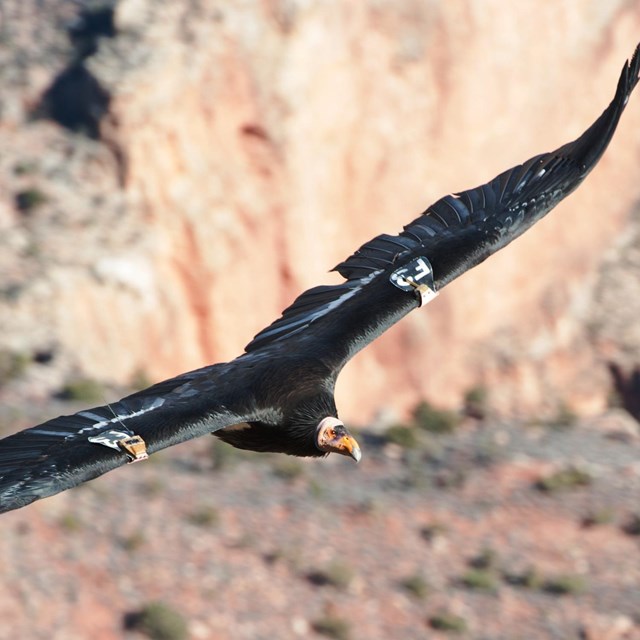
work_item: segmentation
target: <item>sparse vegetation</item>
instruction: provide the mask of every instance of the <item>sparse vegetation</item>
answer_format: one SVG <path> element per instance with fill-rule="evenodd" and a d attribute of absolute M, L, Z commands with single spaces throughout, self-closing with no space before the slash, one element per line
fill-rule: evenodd
<path fill-rule="evenodd" d="M 235 465 L 247 455 L 246 453 L 214 437 L 211 449 L 211 455 L 212 469 L 215 471 L 220 471 L 224 469 L 227 469 Z"/>
<path fill-rule="evenodd" d="M 448 410 L 435 409 L 431 404 L 426 401 L 422 401 L 415 408 L 413 414 L 413 419 L 416 426 L 423 430 L 433 434 L 443 434 L 450 433 L 456 429 L 460 423 L 460 419 L 459 415 L 452 411 Z"/>
<path fill-rule="evenodd" d="M 435 522 L 431 524 L 427 525 L 421 528 L 420 533 L 421 537 L 427 541 L 431 542 L 439 536 L 445 535 L 448 531 L 448 527 L 442 523 Z"/>
<path fill-rule="evenodd" d="M 538 570 L 534 568 L 530 568 L 520 573 L 505 573 L 503 577 L 506 582 L 511 585 L 534 590 L 540 590 L 544 584 L 544 578 Z"/>
<path fill-rule="evenodd" d="M 101 383 L 94 379 L 83 377 L 78 377 L 67 382 L 57 395 L 61 399 L 70 401 L 93 402 L 98 402 L 104 400 L 104 389 Z"/>
<path fill-rule="evenodd" d="M 24 160 L 16 163 L 13 167 L 13 171 L 14 175 L 18 176 L 22 176 L 32 174 L 37 171 L 37 162 L 29 160 Z"/>
<path fill-rule="evenodd" d="M 593 510 L 586 514 L 582 519 L 581 523 L 583 527 L 588 528 L 613 523 L 615 516 L 613 509 L 602 508 L 601 509 Z"/>
<path fill-rule="evenodd" d="M 76 513 L 68 512 L 59 519 L 59 523 L 60 527 L 68 533 L 76 532 L 82 529 L 83 525 L 82 521 Z"/>
<path fill-rule="evenodd" d="M 134 552 L 141 548 L 146 542 L 146 538 L 144 534 L 140 529 L 130 534 L 119 539 L 119 544 L 125 551 L 130 552 Z"/>
<path fill-rule="evenodd" d="M 626 534 L 632 536 L 640 536 L 640 514 L 633 514 L 622 526 L 622 531 Z"/>
<path fill-rule="evenodd" d="M 137 631 L 147 636 L 153 640 L 185 640 L 188 636 L 188 629 L 186 621 L 183 616 L 172 607 L 162 602 L 158 601 L 147 604 L 139 611 L 125 616 L 125 626 L 128 630 Z"/>
<path fill-rule="evenodd" d="M 520 573 L 506 573 L 503 575 L 504 581 L 513 586 L 539 591 L 555 595 L 574 595 L 579 594 L 585 591 L 587 587 L 586 579 L 580 575 L 567 574 L 555 576 L 545 576 L 538 570 L 534 568 L 530 568 Z"/>
<path fill-rule="evenodd" d="M 6 350 L 0 350 L 0 386 L 4 385 L 11 381 L 20 377 L 23 375 L 31 359 L 26 353 Z"/>
<path fill-rule="evenodd" d="M 584 577 L 579 575 L 561 575 L 549 578 L 543 581 L 542 590 L 547 593 L 557 595 L 574 595 L 582 593 L 586 590 L 586 581 Z"/>
<path fill-rule="evenodd" d="M 403 425 L 394 425 L 387 429 L 384 435 L 387 441 L 406 449 L 413 449 L 418 447 L 419 443 L 419 438 L 415 428 Z"/>
<path fill-rule="evenodd" d="M 28 214 L 32 212 L 42 205 L 47 202 L 47 197 L 40 189 L 34 187 L 18 192 L 15 197 L 15 204 L 18 210 L 24 214 Z"/>
<path fill-rule="evenodd" d="M 354 577 L 354 573 L 351 567 L 340 561 L 335 560 L 324 568 L 315 570 L 307 574 L 307 579 L 313 584 L 320 586 L 331 586 L 340 589 L 346 589 L 351 583 Z"/>
<path fill-rule="evenodd" d="M 498 555 L 495 550 L 489 547 L 484 547 L 478 554 L 469 561 L 469 566 L 478 570 L 492 570 L 497 568 L 498 562 Z"/>
<path fill-rule="evenodd" d="M 539 479 L 534 485 L 539 491 L 552 494 L 561 491 L 588 486 L 592 483 L 592 476 L 586 471 L 572 466 L 556 471 L 545 477 Z"/>
<path fill-rule="evenodd" d="M 197 526 L 205 528 L 215 527 L 219 524 L 220 518 L 219 512 L 214 508 L 210 506 L 201 506 L 188 515 L 188 521 Z"/>
<path fill-rule="evenodd" d="M 135 371 L 131 377 L 129 385 L 131 389 L 136 391 L 144 389 L 152 385 L 152 383 L 148 375 L 144 369 L 140 368 Z"/>
<path fill-rule="evenodd" d="M 298 478 L 304 475 L 305 469 L 304 463 L 295 458 L 279 456 L 275 460 L 272 467 L 274 475 L 279 478 L 288 482 L 292 482 Z"/>
<path fill-rule="evenodd" d="M 495 592 L 498 587 L 498 581 L 494 573 L 487 569 L 469 569 L 460 579 L 461 585 L 469 589 L 488 592 Z"/>
<path fill-rule="evenodd" d="M 405 578 L 400 582 L 400 586 L 410 594 L 418 599 L 424 599 L 429 594 L 430 588 L 429 584 L 425 578 L 420 574 L 415 574 Z"/>
<path fill-rule="evenodd" d="M 575 426 L 577 420 L 577 416 L 574 411 L 567 406 L 564 402 L 561 402 L 557 409 L 556 415 L 551 418 L 544 423 L 548 428 L 557 429 L 566 429 Z"/>
<path fill-rule="evenodd" d="M 351 636 L 349 623 L 344 619 L 335 615 L 326 615 L 325 617 L 317 619 L 311 623 L 312 629 L 317 633 L 336 640 L 348 640 Z"/>
<path fill-rule="evenodd" d="M 463 404 L 464 413 L 468 416 L 479 420 L 483 420 L 487 417 L 488 411 L 489 394 L 487 389 L 482 386 L 477 386 L 468 390 L 465 394 Z"/>
<path fill-rule="evenodd" d="M 436 630 L 455 633 L 461 633 L 467 631 L 467 623 L 463 618 L 449 611 L 440 611 L 431 616 L 428 621 L 429 625 Z"/>

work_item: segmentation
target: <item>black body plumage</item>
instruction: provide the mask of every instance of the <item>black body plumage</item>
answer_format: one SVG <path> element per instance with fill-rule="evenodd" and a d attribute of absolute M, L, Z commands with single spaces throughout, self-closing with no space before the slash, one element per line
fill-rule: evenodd
<path fill-rule="evenodd" d="M 0 512 L 12 510 L 81 483 L 128 462 L 123 452 L 90 442 L 88 438 L 111 428 L 123 428 L 144 438 L 149 453 L 210 432 L 238 447 L 259 451 L 274 451 L 303 456 L 322 456 L 313 439 L 320 418 L 337 415 L 332 391 L 339 371 L 353 355 L 418 305 L 416 297 L 390 284 L 391 272 L 423 255 L 430 263 L 437 291 L 523 233 L 577 187 L 596 164 L 611 139 L 640 73 L 640 45 L 623 69 L 612 103 L 582 136 L 552 152 L 536 156 L 476 188 L 441 198 L 395 236 L 378 235 L 334 268 L 346 279 L 341 285 L 316 287 L 300 295 L 279 319 L 259 333 L 247 346 L 245 353 L 232 362 L 213 365 L 172 378 L 108 405 L 57 418 L 0 440 Z"/>

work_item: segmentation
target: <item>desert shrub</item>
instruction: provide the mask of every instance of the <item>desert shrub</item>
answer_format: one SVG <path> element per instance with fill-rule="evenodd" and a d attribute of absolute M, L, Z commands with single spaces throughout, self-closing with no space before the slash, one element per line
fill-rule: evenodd
<path fill-rule="evenodd" d="M 557 408 L 556 415 L 544 422 L 545 426 L 554 429 L 566 429 L 575 426 L 578 418 L 574 411 L 569 408 L 564 402 L 561 402 Z"/>
<path fill-rule="evenodd" d="M 307 575 L 307 579 L 312 583 L 319 586 L 323 586 L 328 585 L 340 589 L 346 589 L 351 583 L 354 577 L 354 573 L 351 567 L 339 560 L 335 560 L 323 568 L 314 570 Z"/>
<path fill-rule="evenodd" d="M 550 594 L 559 595 L 572 595 L 579 594 L 585 591 L 587 586 L 585 578 L 579 575 L 559 575 L 545 580 L 542 586 L 542 590 Z"/>
<path fill-rule="evenodd" d="M 47 196 L 39 189 L 35 187 L 18 192 L 15 197 L 15 204 L 18 210 L 24 213 L 30 213 L 42 205 L 47 201 Z"/>
<path fill-rule="evenodd" d="M 628 535 L 633 536 L 640 536 L 640 514 L 633 514 L 622 526 L 622 531 Z"/>
<path fill-rule="evenodd" d="M 140 549 L 146 542 L 146 538 L 142 530 L 138 530 L 124 536 L 119 539 L 119 543 L 122 548 L 123 549 L 128 552 L 134 552 Z"/>
<path fill-rule="evenodd" d="M 465 415 L 481 420 L 486 418 L 488 411 L 489 394 L 487 389 L 482 386 L 477 386 L 468 390 L 464 396 L 463 406 Z"/>
<path fill-rule="evenodd" d="M 463 618 L 448 611 L 441 611 L 432 615 L 428 620 L 429 625 L 436 630 L 455 633 L 461 633 L 467 631 L 467 623 Z"/>
<path fill-rule="evenodd" d="M 448 532 L 448 527 L 442 523 L 437 522 L 427 525 L 423 526 L 420 530 L 420 536 L 428 542 L 432 542 L 436 538 L 445 534 Z"/>
<path fill-rule="evenodd" d="M 0 386 L 6 384 L 12 380 L 16 379 L 22 376 L 26 369 L 30 361 L 29 356 L 25 353 L 6 350 L 0 350 Z"/>
<path fill-rule="evenodd" d="M 219 471 L 233 467 L 241 461 L 247 454 L 241 450 L 234 447 L 233 446 L 222 441 L 217 438 L 212 438 L 213 442 L 211 448 L 211 457 L 212 469 L 215 471 Z"/>
<path fill-rule="evenodd" d="M 613 523 L 615 516 L 613 509 L 603 508 L 596 509 L 589 512 L 583 517 L 581 523 L 583 527 L 587 528 Z"/>
<path fill-rule="evenodd" d="M 461 585 L 469 589 L 481 591 L 493 592 L 497 590 L 498 584 L 497 578 L 493 572 L 486 569 L 469 569 L 460 579 Z"/>
<path fill-rule="evenodd" d="M 539 590 L 543 587 L 545 580 L 542 574 L 536 568 L 528 568 L 522 572 L 516 573 L 505 572 L 504 579 L 508 584 L 519 587 L 528 589 Z"/>
<path fill-rule="evenodd" d="M 214 527 L 219 524 L 220 518 L 219 512 L 215 508 L 208 506 L 201 506 L 189 514 L 188 514 L 187 518 L 189 522 L 197 526 L 205 528 L 208 527 Z"/>
<path fill-rule="evenodd" d="M 547 476 L 538 480 L 534 485 L 538 490 L 547 493 L 554 493 L 565 490 L 588 486 L 592 483 L 592 477 L 587 471 L 571 466 L 558 470 Z"/>
<path fill-rule="evenodd" d="M 450 433 L 456 429 L 460 422 L 460 418 L 455 412 L 447 410 L 436 409 L 429 402 L 423 401 L 414 408 L 413 417 L 416 426 L 432 434 L 443 434 Z"/>
<path fill-rule="evenodd" d="M 279 457 L 273 462 L 272 469 L 274 474 L 279 478 L 288 482 L 292 482 L 299 477 L 303 476 L 305 472 L 305 466 L 300 460 L 290 457 Z"/>
<path fill-rule="evenodd" d="M 393 425 L 385 431 L 384 436 L 387 442 L 394 444 L 406 449 L 413 449 L 418 447 L 419 443 L 418 435 L 415 428 L 403 425 Z"/>
<path fill-rule="evenodd" d="M 90 378 L 82 377 L 78 377 L 67 382 L 57 395 L 61 399 L 70 401 L 89 402 L 98 402 L 104 399 L 104 389 L 100 382 Z"/>
<path fill-rule="evenodd" d="M 475 569 L 482 570 L 488 570 L 495 569 L 498 564 L 498 555 L 496 551 L 489 547 L 484 547 L 480 552 L 469 561 L 469 566 Z"/>
<path fill-rule="evenodd" d="M 82 529 L 83 525 L 82 521 L 78 515 L 71 512 L 69 512 L 60 517 L 59 522 L 60 527 L 68 533 L 76 532 Z"/>
<path fill-rule="evenodd" d="M 351 636 L 349 623 L 344 619 L 335 615 L 326 615 L 325 617 L 317 619 L 311 623 L 312 629 L 317 633 L 336 640 L 348 640 Z"/>
<path fill-rule="evenodd" d="M 419 599 L 424 599 L 428 594 L 430 590 L 429 582 L 420 574 L 415 574 L 405 578 L 400 582 L 400 586 L 410 594 Z"/>
<path fill-rule="evenodd" d="M 147 636 L 153 640 L 185 640 L 188 636 L 187 624 L 183 616 L 173 608 L 163 602 L 157 601 L 146 605 L 139 611 L 125 616 L 125 627 L 130 630 L 137 631 Z"/>

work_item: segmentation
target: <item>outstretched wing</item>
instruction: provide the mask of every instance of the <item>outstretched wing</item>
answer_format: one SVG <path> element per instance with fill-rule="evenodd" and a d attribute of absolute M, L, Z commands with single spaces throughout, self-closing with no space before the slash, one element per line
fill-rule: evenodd
<path fill-rule="evenodd" d="M 640 44 L 629 62 L 625 63 L 612 102 L 597 120 L 577 139 L 552 152 L 539 155 L 503 173 L 482 186 L 442 198 L 405 227 L 398 236 L 381 235 L 368 242 L 335 268 L 346 280 L 341 284 L 310 289 L 297 298 L 278 320 L 259 333 L 245 349 L 250 352 L 260 349 L 302 349 L 323 359 L 337 372 L 349 358 L 419 304 L 417 296 L 393 286 L 390 279 L 398 269 L 409 268 L 419 256 L 432 269 L 433 289 L 439 290 L 455 278 L 476 265 L 523 233 L 577 187 L 599 160 L 611 139 L 631 93 L 638 82 L 640 67 Z"/>
<path fill-rule="evenodd" d="M 240 399 L 244 386 L 251 384 L 242 361 L 206 367 L 163 382 L 111 404 L 56 418 L 0 440 L 0 513 L 15 509 L 82 483 L 124 464 L 171 445 L 256 417 Z"/>

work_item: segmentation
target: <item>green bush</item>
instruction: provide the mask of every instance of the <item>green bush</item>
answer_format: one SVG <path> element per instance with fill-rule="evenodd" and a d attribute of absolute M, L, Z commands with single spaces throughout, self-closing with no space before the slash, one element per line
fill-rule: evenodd
<path fill-rule="evenodd" d="M 219 524 L 220 518 L 219 513 L 215 508 L 208 506 L 203 506 L 198 508 L 188 515 L 188 521 L 197 526 L 205 528 L 208 527 L 213 527 Z"/>
<path fill-rule="evenodd" d="M 481 386 L 477 386 L 470 389 L 465 393 L 463 405 L 465 414 L 470 417 L 482 420 L 486 418 L 488 412 L 489 394 L 486 388 Z"/>
<path fill-rule="evenodd" d="M 505 573 L 504 578 L 506 582 L 514 586 L 536 590 L 542 589 L 545 581 L 544 578 L 538 570 L 534 568 L 530 568 L 520 573 Z"/>
<path fill-rule="evenodd" d="M 424 599 L 429 594 L 430 588 L 429 584 L 425 578 L 420 574 L 414 574 L 402 580 L 400 584 L 405 590 L 413 596 L 419 599 Z"/>
<path fill-rule="evenodd" d="M 493 572 L 485 569 L 470 569 L 461 577 L 460 582 L 466 588 L 479 591 L 486 591 L 493 592 L 497 590 L 498 586 L 498 582 Z"/>
<path fill-rule="evenodd" d="M 297 459 L 290 457 L 278 457 L 274 462 L 272 468 L 275 475 L 279 478 L 288 482 L 292 482 L 299 477 L 303 476 L 305 472 L 305 468 L 304 463 Z"/>
<path fill-rule="evenodd" d="M 585 578 L 579 575 L 562 575 L 546 579 L 542 586 L 542 590 L 548 593 L 558 595 L 571 595 L 579 594 L 585 591 L 587 586 Z"/>
<path fill-rule="evenodd" d="M 578 419 L 574 411 L 567 406 L 563 401 L 558 406 L 556 415 L 545 422 L 545 426 L 554 429 L 566 429 L 575 426 Z"/>
<path fill-rule="evenodd" d="M 312 629 L 317 633 L 336 640 L 349 640 L 350 636 L 350 626 L 348 622 L 342 618 L 332 615 L 328 615 L 316 620 L 311 623 Z"/>
<path fill-rule="evenodd" d="M 354 577 L 354 573 L 351 567 L 341 561 L 335 560 L 322 569 L 314 570 L 307 575 L 308 580 L 314 584 L 321 586 L 328 585 L 340 589 L 346 589 L 351 583 Z"/>
<path fill-rule="evenodd" d="M 47 198 L 41 190 L 37 188 L 30 188 L 16 193 L 15 200 L 16 207 L 23 213 L 30 213 L 42 205 L 47 201 Z"/>
<path fill-rule="evenodd" d="M 443 434 L 450 433 L 456 429 L 459 425 L 460 419 L 459 415 L 452 411 L 437 409 L 425 401 L 421 401 L 415 408 L 413 414 L 415 425 L 421 429 L 433 434 Z"/>
<path fill-rule="evenodd" d="M 104 397 L 104 389 L 100 382 L 93 379 L 83 377 L 79 377 L 67 382 L 57 395 L 61 399 L 70 401 L 89 402 L 96 402 L 103 401 Z"/>
<path fill-rule="evenodd" d="M 0 350 L 0 386 L 20 377 L 23 375 L 31 359 L 27 354 L 8 350 Z"/>
<path fill-rule="evenodd" d="M 429 624 L 433 629 L 441 631 L 457 633 L 461 633 L 467 631 L 467 623 L 463 618 L 447 611 L 441 611 L 431 616 L 428 621 Z"/>
<path fill-rule="evenodd" d="M 187 624 L 183 616 L 167 604 L 158 601 L 147 604 L 138 612 L 128 615 L 125 620 L 125 625 L 128 629 L 137 631 L 147 636 L 153 640 L 185 640 L 188 636 L 188 629 Z"/>
<path fill-rule="evenodd" d="M 540 491 L 547 493 L 555 493 L 561 491 L 588 486 L 592 483 L 592 478 L 589 473 L 576 467 L 570 466 L 555 472 L 545 477 L 540 479 L 535 483 L 535 487 Z"/>
<path fill-rule="evenodd" d="M 628 535 L 633 536 L 640 536 L 640 514 L 633 514 L 622 526 L 622 531 Z"/>
<path fill-rule="evenodd" d="M 384 436 L 387 441 L 406 449 L 410 449 L 417 448 L 419 444 L 419 439 L 415 428 L 402 425 L 395 425 L 388 428 L 385 433 Z"/>

